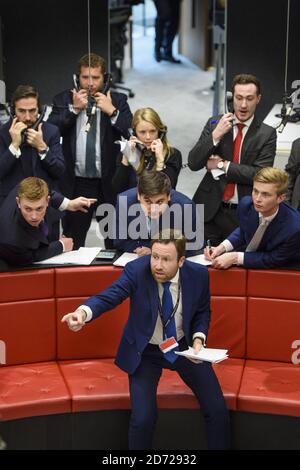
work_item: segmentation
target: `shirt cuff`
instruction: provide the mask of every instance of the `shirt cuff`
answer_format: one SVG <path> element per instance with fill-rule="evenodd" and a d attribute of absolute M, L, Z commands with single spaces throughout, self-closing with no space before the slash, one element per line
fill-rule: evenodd
<path fill-rule="evenodd" d="M 63 248 L 63 254 L 65 252 L 65 248 L 64 244 L 62 240 L 58 240 L 61 244 Z"/>
<path fill-rule="evenodd" d="M 49 150 L 49 148 L 47 148 L 47 150 L 43 152 L 38 152 L 38 154 L 40 158 L 41 161 L 45 159 Z"/>
<path fill-rule="evenodd" d="M 61 204 L 58 209 L 61 211 L 63 211 L 67 210 L 68 205 L 70 201 L 71 200 L 65 197 L 64 198 Z"/>
<path fill-rule="evenodd" d="M 220 141 L 214 140 L 212 137 L 213 145 L 216 146 L 218 145 Z"/>
<path fill-rule="evenodd" d="M 237 265 L 243 265 L 244 263 L 244 252 L 237 252 L 238 257 L 237 260 Z"/>
<path fill-rule="evenodd" d="M 119 110 L 118 110 L 116 115 L 114 117 L 110 118 L 111 122 L 111 123 L 113 126 L 116 122 L 119 116 Z"/>
<path fill-rule="evenodd" d="M 227 163 L 225 171 L 226 175 L 227 175 L 229 167 L 231 162 L 227 160 Z"/>
<path fill-rule="evenodd" d="M 20 149 L 16 149 L 11 143 L 8 149 L 16 158 L 19 158 L 21 155 L 21 151 Z"/>
<path fill-rule="evenodd" d="M 80 112 L 80 110 L 75 109 L 72 104 L 68 106 L 70 107 L 69 108 L 70 112 L 71 112 L 76 115 L 78 115 Z"/>
<path fill-rule="evenodd" d="M 91 308 L 85 305 L 81 305 L 76 309 L 80 309 L 84 310 L 87 316 L 86 315 L 85 323 L 91 321 L 93 316 L 93 314 Z"/>
<path fill-rule="evenodd" d="M 225 250 L 225 252 L 228 252 L 233 251 L 234 248 L 230 241 L 227 239 L 225 239 L 221 244 L 224 246 Z"/>
<path fill-rule="evenodd" d="M 200 332 L 196 332 L 195 334 L 194 332 L 193 339 L 193 340 L 197 338 L 203 339 L 203 346 L 206 346 L 206 335 L 204 333 Z"/>

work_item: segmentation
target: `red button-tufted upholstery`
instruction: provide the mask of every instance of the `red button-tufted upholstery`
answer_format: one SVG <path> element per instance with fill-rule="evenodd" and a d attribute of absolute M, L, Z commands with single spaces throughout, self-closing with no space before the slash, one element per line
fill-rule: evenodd
<path fill-rule="evenodd" d="M 0 339 L 6 343 L 6 364 L 21 364 L 25 363 L 47 361 L 56 359 L 56 335 L 55 300 L 53 299 L 36 300 L 20 302 L 0 303 Z M 37 282 L 38 276 L 35 281 Z M 15 288 L 18 289 L 16 284 Z"/>
<path fill-rule="evenodd" d="M 103 360 L 83 361 L 72 361 L 60 362 L 60 367 L 70 392 L 72 400 L 72 411 L 84 411 L 114 409 L 130 409 L 128 382 L 128 375 L 114 365 L 114 359 L 101 359 Z"/>
<path fill-rule="evenodd" d="M 103 267 L 47 269 L 0 274 L 0 354 L 6 346 L 6 366 L 0 367 L 0 419 L 5 420 L 72 411 L 89 411 L 105 409 L 125 409 L 130 408 L 127 376 L 114 365 L 113 360 L 128 313 L 127 301 L 113 311 L 107 313 L 78 333 L 74 333 L 61 323 L 61 317 L 74 309 L 87 297 L 103 289 L 119 277 L 122 270 L 107 266 Z M 207 346 L 228 348 L 230 359 L 214 366 L 229 407 L 234 410 L 299 416 L 300 395 L 299 366 L 291 365 L 292 342 L 300 338 L 300 308 L 299 271 L 254 271 L 235 268 L 227 271 L 210 270 L 212 319 Z M 158 405 L 163 408 L 199 408 L 192 393 L 175 373 L 164 371 L 158 390 Z"/>
<path fill-rule="evenodd" d="M 279 414 L 300 417 L 300 367 L 296 365 L 277 362 L 261 361 L 256 361 L 248 360 L 245 365 L 242 383 L 238 398 L 238 410 L 259 413 Z"/>
<path fill-rule="evenodd" d="M 300 291 L 299 287 L 300 283 L 300 271 L 277 270 L 248 270 L 248 276 L 247 297 L 257 297 L 272 298 L 296 300 L 300 300 Z"/>
<path fill-rule="evenodd" d="M 230 357 L 236 357 L 240 358 L 245 356 L 246 313 L 246 297 L 217 297 L 213 296 L 211 300 L 211 323 L 207 343 L 208 347 L 227 349 Z"/>
<path fill-rule="evenodd" d="M 128 317 L 128 301 L 126 301 L 120 306 L 110 312 L 105 313 L 91 324 L 87 324 L 82 330 L 76 333 L 69 330 L 66 325 L 61 323 L 61 319 L 66 313 L 74 311 L 85 300 L 82 298 L 71 298 L 67 299 L 57 299 L 57 356 L 58 360 L 77 359 L 104 358 L 115 357 L 120 340 L 124 325 Z"/>
<path fill-rule="evenodd" d="M 29 271 L 0 273 L 0 302 L 13 302 L 27 300 L 50 298 L 54 298 L 54 269 L 47 270 L 35 270 Z"/>
<path fill-rule="evenodd" d="M 299 326 L 300 312 L 300 302 L 277 299 L 268 299 L 248 298 L 248 318 L 247 341 L 247 357 L 250 359 L 291 362 L 292 349 L 292 344 L 295 340 L 300 339 L 300 330 Z"/>
<path fill-rule="evenodd" d="M 57 364 L 54 362 L 45 362 L 43 363 L 4 367 L 0 368 L 0 420 L 10 420 L 34 416 L 71 412 L 71 403 L 70 396 Z"/>
<path fill-rule="evenodd" d="M 121 371 L 114 363 L 112 359 L 103 360 L 83 361 L 72 361 L 60 362 L 60 367 L 71 394 L 73 411 L 86 411 L 110 409 L 130 409 L 130 404 L 128 382 L 127 374 Z M 184 383 L 175 371 L 164 370 L 158 388 L 158 406 L 161 408 L 194 408 L 198 409 L 199 405 L 192 391 Z M 214 368 L 223 390 L 225 398 L 230 409 L 237 409 L 236 398 L 240 385 L 242 374 L 244 361 L 237 359 L 231 359 L 221 364 L 216 364 Z"/>
<path fill-rule="evenodd" d="M 56 270 L 55 283 L 55 294 L 57 298 L 72 297 L 76 296 L 79 297 L 87 297 L 97 293 L 109 286 L 113 282 L 118 279 L 123 270 L 112 266 L 100 266 L 102 267 L 90 266 L 92 267 L 70 268 L 62 268 Z"/>
<path fill-rule="evenodd" d="M 210 268 L 209 270 L 210 276 L 210 291 L 212 296 L 216 295 L 221 296 L 234 296 L 245 297 L 247 289 L 247 271 L 243 269 L 239 268 L 233 268 L 229 270 L 223 271 Z"/>

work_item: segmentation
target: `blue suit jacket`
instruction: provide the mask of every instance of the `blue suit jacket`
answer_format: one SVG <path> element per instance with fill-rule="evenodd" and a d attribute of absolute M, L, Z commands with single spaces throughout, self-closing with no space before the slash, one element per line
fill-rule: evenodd
<path fill-rule="evenodd" d="M 150 239 L 148 234 L 146 217 L 142 209 L 138 200 L 137 188 L 133 188 L 118 195 L 116 209 L 116 231 L 114 243 L 115 247 L 120 250 L 126 252 L 132 252 L 139 246 L 150 247 Z M 170 214 L 170 224 L 166 227 L 162 227 L 162 218 L 156 222 L 154 221 L 151 222 L 151 231 L 153 236 L 163 228 L 176 228 L 183 232 L 189 242 L 195 242 L 196 236 L 188 236 L 188 231 L 195 232 L 197 226 L 197 235 L 198 241 L 193 249 L 186 252 L 187 256 L 195 255 L 203 245 L 203 233 L 200 232 L 203 227 L 203 220 L 195 204 L 186 195 L 171 189 L 169 207 L 164 215 L 165 216 L 169 210 Z M 135 224 L 138 220 L 141 222 L 140 227 L 137 227 L 137 231 L 140 230 L 140 236 L 136 239 L 131 238 L 127 228 L 134 228 Z M 172 215 L 172 208 L 176 203 L 182 208 L 182 217 L 177 221 Z M 138 205 L 140 213 L 137 215 L 130 215 L 130 209 L 134 204 Z M 189 206 L 190 212 L 185 211 L 183 206 Z"/>
<path fill-rule="evenodd" d="M 64 198 L 60 194 L 55 192 L 51 193 L 50 205 L 48 207 L 45 216 L 45 221 L 48 225 L 49 233 L 47 237 L 37 228 L 32 226 L 26 222 L 17 206 L 16 201 L 17 187 L 12 190 L 3 203 L 0 209 L 0 258 L 4 259 L 8 264 L 18 266 L 27 265 L 62 253 L 63 249 L 62 245 L 58 240 L 50 242 L 52 229 L 53 225 L 57 223 L 63 213 L 57 210 Z"/>
<path fill-rule="evenodd" d="M 244 257 L 244 266 L 247 268 L 270 268 L 284 265 L 293 260 L 300 260 L 300 213 L 286 203 L 280 203 L 278 213 L 268 226 L 265 232 L 257 251 L 253 252 L 245 252 Z M 241 201 L 238 208 L 238 213 L 240 225 L 228 238 L 236 251 L 245 251 L 258 226 L 259 220 L 258 212 L 254 209 L 251 196 L 246 196 Z"/>
<path fill-rule="evenodd" d="M 11 143 L 11 137 L 9 133 L 9 129 L 11 125 L 11 120 L 0 129 L 0 197 L 5 198 L 12 189 L 26 177 L 31 176 L 36 176 L 45 180 L 51 189 L 57 189 L 58 180 L 62 175 L 65 169 L 64 158 L 60 141 L 60 136 L 58 128 L 44 121 L 42 125 L 43 138 L 49 148 L 46 156 L 42 161 L 36 149 L 26 144 L 21 147 L 21 155 L 18 159 L 10 152 L 9 147 Z M 25 159 L 29 159 L 32 163 L 32 173 L 29 172 L 25 164 Z"/>
<path fill-rule="evenodd" d="M 130 314 L 124 329 L 115 362 L 123 370 L 130 374 L 134 372 L 140 363 L 142 354 L 153 334 L 157 319 L 158 311 L 158 286 L 152 275 L 150 268 L 150 256 L 147 255 L 127 264 L 119 279 L 108 288 L 100 293 L 90 298 L 84 303 L 92 309 L 94 319 L 123 302 L 126 298 L 130 297 Z M 207 268 L 192 262 L 186 261 L 180 270 L 182 293 L 183 329 L 186 341 L 191 345 L 193 333 L 202 332 L 207 335 L 210 321 L 210 306 L 209 277 Z"/>

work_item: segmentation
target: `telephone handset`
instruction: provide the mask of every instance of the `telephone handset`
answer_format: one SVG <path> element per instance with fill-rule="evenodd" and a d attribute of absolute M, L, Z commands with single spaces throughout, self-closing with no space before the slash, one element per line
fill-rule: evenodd
<path fill-rule="evenodd" d="M 154 167 L 156 162 L 156 158 L 155 154 L 151 149 L 147 149 L 147 147 L 141 143 L 137 142 L 136 147 L 141 153 L 144 158 L 145 170 L 152 170 Z M 128 132 L 130 136 L 136 136 L 136 134 L 135 129 L 130 128 L 129 130 L 128 128 Z M 166 132 L 160 132 L 158 137 L 163 141 L 164 137 L 165 139 Z"/>
<path fill-rule="evenodd" d="M 233 100 L 233 96 L 232 92 L 228 91 L 226 93 L 226 102 L 227 112 L 234 114 Z"/>
<path fill-rule="evenodd" d="M 73 85 L 77 93 L 80 89 L 80 86 L 79 75 L 77 74 L 73 74 Z"/>
<path fill-rule="evenodd" d="M 43 120 L 47 110 L 47 105 L 44 105 L 42 110 L 38 118 L 33 125 L 29 127 L 30 129 L 38 130 L 38 127 L 39 125 Z M 21 141 L 21 145 L 25 144 L 25 140 L 28 128 L 27 127 L 21 131 L 21 135 L 22 139 Z"/>
<path fill-rule="evenodd" d="M 111 85 L 112 85 L 112 74 L 107 72 L 105 73 L 104 74 L 104 84 L 101 93 L 105 94 L 106 95 L 109 90 Z"/>

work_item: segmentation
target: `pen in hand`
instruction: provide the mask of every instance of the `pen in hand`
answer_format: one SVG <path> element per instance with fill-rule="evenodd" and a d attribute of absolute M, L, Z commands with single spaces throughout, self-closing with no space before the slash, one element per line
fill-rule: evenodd
<path fill-rule="evenodd" d="M 207 242 L 207 244 L 209 255 L 213 254 L 212 253 L 212 247 L 211 240 L 208 239 Z"/>

